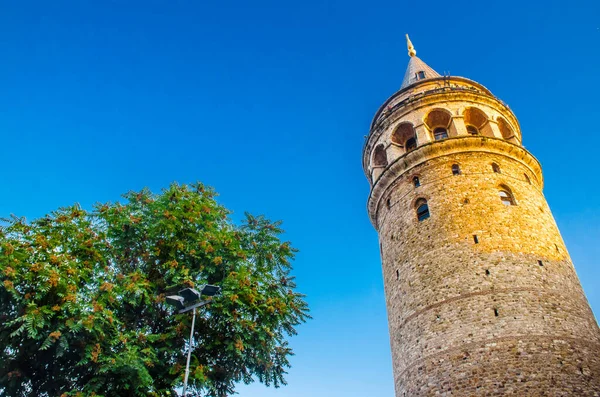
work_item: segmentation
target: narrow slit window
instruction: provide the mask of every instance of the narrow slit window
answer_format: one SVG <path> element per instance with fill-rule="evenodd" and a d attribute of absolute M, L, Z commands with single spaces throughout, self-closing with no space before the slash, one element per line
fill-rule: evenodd
<path fill-rule="evenodd" d="M 386 202 L 387 208 L 390 209 L 391 207 L 391 200 L 389 197 Z"/>
<path fill-rule="evenodd" d="M 494 308 L 494 313 L 495 317 L 498 317 L 499 315 L 498 309 L 496 308 Z"/>
<path fill-rule="evenodd" d="M 473 239 L 475 244 L 478 244 L 479 242 L 478 236 L 477 235 L 473 235 Z"/>
<path fill-rule="evenodd" d="M 430 215 L 427 202 L 425 199 L 418 199 L 416 203 L 416 209 L 417 217 L 419 221 L 423 221 L 428 218 L 430 217 Z"/>
<path fill-rule="evenodd" d="M 525 179 L 528 184 L 531 184 L 531 181 L 528 175 L 526 174 L 524 174 Z"/>
<path fill-rule="evenodd" d="M 399 270 L 396 270 L 396 279 L 399 280 L 400 279 L 400 275 Z"/>
<path fill-rule="evenodd" d="M 414 187 L 419 187 L 420 185 L 420 181 L 418 176 L 414 176 L 412 180 L 413 182 Z"/>
<path fill-rule="evenodd" d="M 460 168 L 458 164 L 453 164 L 452 167 L 452 174 L 455 175 L 460 175 L 461 173 L 461 172 Z"/>
<path fill-rule="evenodd" d="M 494 173 L 501 173 L 499 165 L 496 163 L 492 163 L 491 165 Z"/>
<path fill-rule="evenodd" d="M 485 272 L 486 276 L 489 275 L 490 275 L 490 273 L 489 269 L 486 269 Z"/>
<path fill-rule="evenodd" d="M 405 146 L 406 152 L 412 151 L 412 150 L 416 149 L 417 145 L 417 143 L 416 138 L 412 137 L 406 141 Z"/>
<path fill-rule="evenodd" d="M 544 265 L 542 260 L 538 260 L 538 265 L 543 267 Z"/>

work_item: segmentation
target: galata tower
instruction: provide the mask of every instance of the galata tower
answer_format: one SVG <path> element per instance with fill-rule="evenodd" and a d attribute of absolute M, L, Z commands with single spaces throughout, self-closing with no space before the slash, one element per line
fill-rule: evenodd
<path fill-rule="evenodd" d="M 600 396 L 600 330 L 581 287 L 572 262 L 543 193 L 543 176 L 539 161 L 522 146 L 522 136 L 518 121 L 509 107 L 479 83 L 462 77 L 442 76 L 417 57 L 415 50 L 407 35 L 409 62 L 400 89 L 383 104 L 375 115 L 363 151 L 363 167 L 371 186 L 367 207 L 370 218 L 379 234 L 394 372 L 396 396 Z"/>

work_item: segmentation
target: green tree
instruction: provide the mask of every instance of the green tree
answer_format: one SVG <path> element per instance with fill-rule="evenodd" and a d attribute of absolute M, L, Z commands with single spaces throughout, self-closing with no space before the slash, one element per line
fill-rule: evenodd
<path fill-rule="evenodd" d="M 259 381 L 277 387 L 284 384 L 288 358 L 293 354 L 286 341 L 287 337 L 296 333 L 295 327 L 308 319 L 308 307 L 301 294 L 297 293 L 290 272 L 295 250 L 288 242 L 280 241 L 280 223 L 247 214 L 241 226 L 233 224 L 226 209 L 216 202 L 214 191 L 199 184 L 181 186 L 174 184 L 158 195 L 145 190 L 125 194 L 125 203 L 98 204 L 91 213 L 76 206 L 60 209 L 43 218 L 30 222 L 13 216 L 0 230 L 0 396 L 175 396 L 182 383 L 185 367 L 184 345 L 191 326 L 191 314 L 176 314 L 165 302 L 165 296 L 183 287 L 207 283 L 221 285 L 223 294 L 202 310 L 196 321 L 195 344 L 190 369 L 190 388 L 209 396 L 219 397 L 231 395 L 237 382 Z"/>

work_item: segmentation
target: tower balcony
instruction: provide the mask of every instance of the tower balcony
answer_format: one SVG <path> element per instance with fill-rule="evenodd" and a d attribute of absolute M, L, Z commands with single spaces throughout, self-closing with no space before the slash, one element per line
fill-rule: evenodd
<path fill-rule="evenodd" d="M 365 174 L 373 184 L 388 164 L 414 149 L 438 140 L 464 136 L 478 136 L 501 139 L 516 145 L 521 145 L 521 133 L 517 119 L 508 106 L 494 96 L 484 87 L 467 79 L 459 77 L 438 77 L 415 83 L 399 91 L 384 103 L 376 114 L 369 134 L 363 148 L 363 166 Z"/>

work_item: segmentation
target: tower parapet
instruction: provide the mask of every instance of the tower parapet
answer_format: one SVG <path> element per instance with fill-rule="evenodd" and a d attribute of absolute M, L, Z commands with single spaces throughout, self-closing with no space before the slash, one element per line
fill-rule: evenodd
<path fill-rule="evenodd" d="M 586 299 L 559 231 L 543 194 L 543 178 L 540 163 L 523 147 L 520 126 L 511 109 L 483 86 L 466 78 L 441 76 L 417 57 L 413 44 L 408 41 L 410 60 L 402 86 L 376 113 L 363 150 L 363 168 L 372 186 L 367 205 L 370 218 L 379 234 L 397 396 L 439 395 L 600 395 L 600 331 Z"/>

